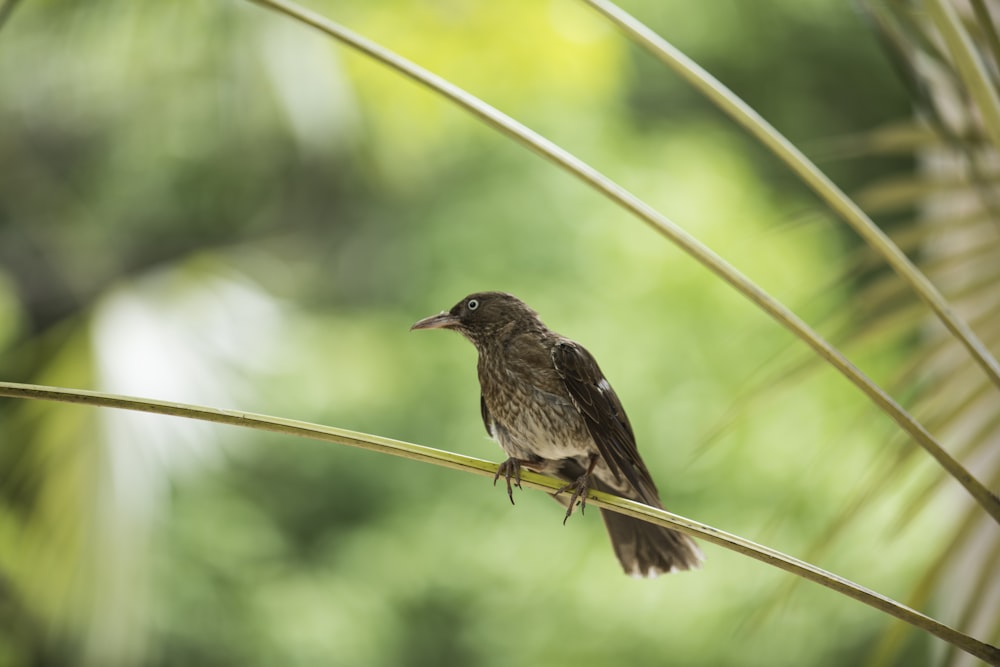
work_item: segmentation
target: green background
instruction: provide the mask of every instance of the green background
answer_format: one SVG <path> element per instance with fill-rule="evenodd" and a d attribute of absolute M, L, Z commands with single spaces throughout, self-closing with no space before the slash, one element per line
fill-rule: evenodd
<path fill-rule="evenodd" d="M 911 592 L 948 505 L 933 505 L 904 530 L 894 530 L 900 498 L 885 494 L 854 511 L 851 504 L 895 432 L 852 386 L 829 370 L 794 375 L 775 360 L 807 358 L 788 334 L 652 230 L 570 177 L 437 97 L 310 30 L 247 2 L 25 1 L 0 32 L 0 368 L 5 379 L 99 389 L 310 420 L 499 460 L 480 423 L 474 349 L 454 334 L 407 331 L 410 324 L 484 288 L 514 292 L 536 309 L 549 326 L 589 347 L 628 409 L 639 446 L 670 510 L 790 553 L 901 600 Z M 868 657 L 890 622 L 873 610 L 758 563 L 708 544 L 704 569 L 647 582 L 622 576 L 595 510 L 561 525 L 562 510 L 538 491 L 520 491 L 515 508 L 487 479 L 347 448 L 165 418 L 5 400 L 0 406 L 0 665 L 849 665 Z M 312 3 L 312 7 L 462 86 L 586 160 L 680 224 L 808 319 L 823 325 L 834 312 L 850 321 L 856 280 L 843 278 L 858 243 L 796 180 L 710 105 L 578 2 L 356 1 Z M 860 9 L 837 1 L 634 1 L 626 7 L 723 80 L 851 190 L 906 162 L 885 160 L 825 161 L 831 140 L 908 114 L 908 99 Z M 879 382 L 892 375 L 905 344 L 859 350 L 854 359 Z M 928 640 L 912 635 L 898 665 L 929 664 Z M 814 552 L 845 511 L 851 520 L 827 548 Z"/>

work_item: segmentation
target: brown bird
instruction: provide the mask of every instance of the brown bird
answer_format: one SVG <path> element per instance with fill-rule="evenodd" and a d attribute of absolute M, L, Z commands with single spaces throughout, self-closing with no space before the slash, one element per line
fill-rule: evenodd
<path fill-rule="evenodd" d="M 498 442 L 509 458 L 499 466 L 494 482 L 502 475 L 506 478 L 508 494 L 513 503 L 512 484 L 519 487 L 521 467 L 557 477 L 568 483 L 554 495 L 567 505 L 566 519 L 579 501 L 582 513 L 589 489 L 611 493 L 659 508 L 663 507 L 654 483 L 637 450 L 634 434 L 621 402 L 590 353 L 580 345 L 546 328 L 534 310 L 512 295 L 499 292 L 483 292 L 469 295 L 448 311 L 418 321 L 410 329 L 452 329 L 462 334 L 477 347 L 482 417 L 489 435 Z M 651 578 L 663 573 L 699 567 L 703 557 L 695 543 L 682 533 L 609 511 L 601 510 L 614 550 L 627 575 Z M 560 495 L 571 491 L 568 501 Z"/>

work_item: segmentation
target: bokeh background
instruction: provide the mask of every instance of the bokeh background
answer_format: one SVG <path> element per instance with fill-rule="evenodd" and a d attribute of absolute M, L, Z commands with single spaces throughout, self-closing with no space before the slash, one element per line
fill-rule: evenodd
<path fill-rule="evenodd" d="M 411 323 L 483 288 L 511 291 L 536 308 L 549 325 L 592 350 L 628 409 L 642 452 L 671 510 L 811 561 L 953 623 L 969 620 L 943 587 L 921 589 L 967 504 L 954 483 L 931 486 L 918 510 L 905 514 L 935 471 L 850 384 L 828 369 L 807 367 L 808 354 L 776 325 L 661 237 L 580 183 L 427 92 L 304 27 L 243 0 L 162 2 L 22 0 L 0 30 L 0 377 L 9 380 L 98 389 L 310 420 L 499 460 L 480 423 L 474 349 L 456 335 L 406 331 Z M 0 405 L 0 665 L 796 665 L 939 664 L 948 652 L 918 633 L 903 633 L 876 611 L 711 545 L 703 570 L 645 582 L 622 576 L 595 511 L 561 526 L 561 508 L 537 491 L 520 492 L 515 507 L 487 479 L 348 448 L 162 417 L 6 399 Z M 859 243 L 799 182 L 711 106 L 581 3 L 563 0 L 322 1 L 310 6 L 468 89 L 588 161 L 671 217 L 827 333 L 849 343 L 852 358 L 879 382 L 893 381 L 931 328 L 919 307 L 901 327 L 863 328 L 886 304 L 861 297 L 886 276 L 860 259 Z M 836 0 L 633 1 L 627 7 L 733 88 L 891 228 L 914 211 L 904 186 L 918 167 L 912 149 L 874 151 L 863 133 L 913 119 L 914 98 L 865 7 Z M 907 399 L 933 376 L 917 375 L 900 390 Z M 998 639 L 995 617 L 978 635 Z M 977 534 L 996 542 L 996 526 L 983 525 Z"/>

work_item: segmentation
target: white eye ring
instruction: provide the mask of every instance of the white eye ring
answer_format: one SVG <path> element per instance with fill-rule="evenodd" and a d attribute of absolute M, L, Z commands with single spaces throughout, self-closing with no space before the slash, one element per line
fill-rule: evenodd
<path fill-rule="evenodd" d="M 478 300 L 474 299 L 470 299 L 467 303 L 467 308 L 471 311 L 472 311 L 476 310 L 479 306 L 480 305 Z"/>

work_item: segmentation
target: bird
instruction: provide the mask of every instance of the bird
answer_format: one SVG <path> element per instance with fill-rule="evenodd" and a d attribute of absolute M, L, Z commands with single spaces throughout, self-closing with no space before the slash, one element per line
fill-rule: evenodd
<path fill-rule="evenodd" d="M 520 487 L 521 468 L 555 477 L 567 483 L 553 495 L 567 507 L 563 524 L 578 506 L 583 514 L 589 490 L 606 492 L 662 509 L 659 493 L 647 467 L 640 457 L 631 425 L 620 400 L 589 351 L 580 344 L 547 328 L 535 311 L 517 297 L 503 292 L 490 291 L 469 294 L 448 311 L 419 320 L 411 326 L 411 330 L 446 329 L 460 333 L 477 348 L 481 415 L 488 434 L 498 442 L 508 458 L 498 466 L 493 485 L 503 476 L 510 501 L 514 502 L 513 487 Z M 665 573 L 699 568 L 704 556 L 693 540 L 683 533 L 603 509 L 602 514 L 614 551 L 626 575 L 650 579 Z"/>

